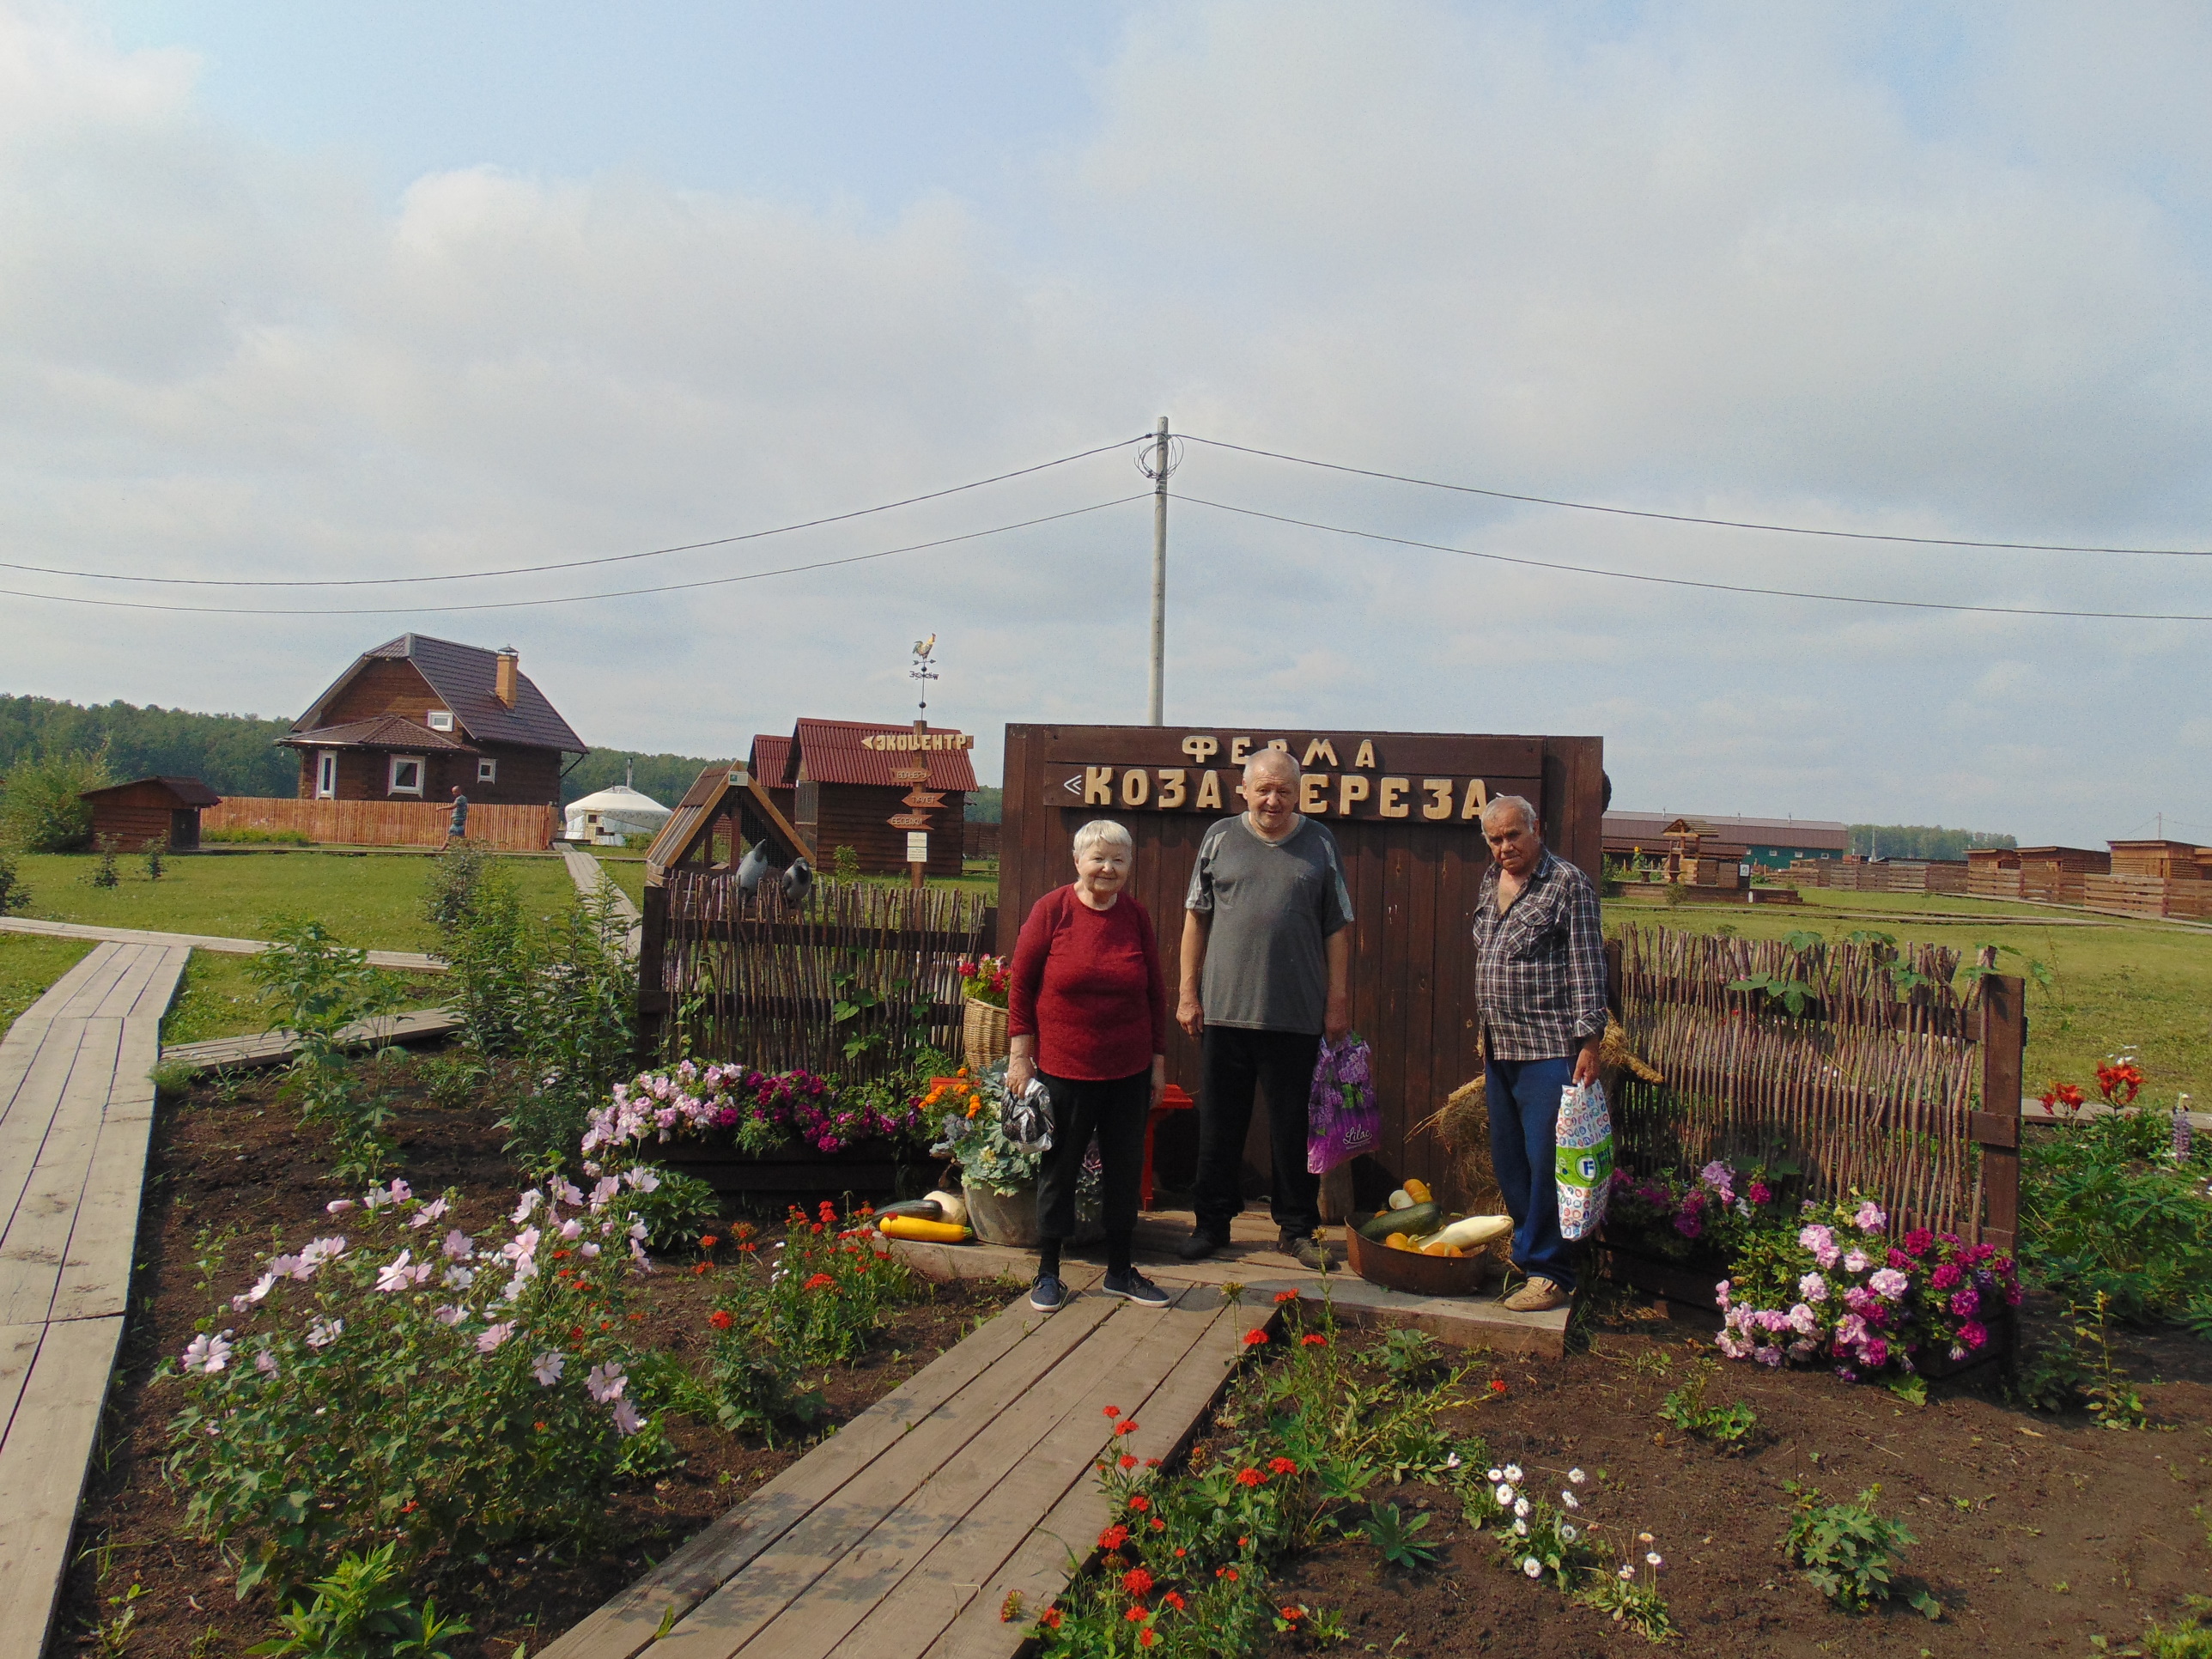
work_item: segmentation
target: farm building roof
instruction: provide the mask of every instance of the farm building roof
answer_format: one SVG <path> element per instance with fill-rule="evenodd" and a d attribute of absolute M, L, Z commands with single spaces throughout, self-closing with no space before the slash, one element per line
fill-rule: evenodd
<path fill-rule="evenodd" d="M 750 763 L 750 773 L 766 787 L 788 787 L 795 781 L 791 768 L 793 743 L 792 738 L 770 734 L 756 734 L 752 740 Z"/>
<path fill-rule="evenodd" d="M 148 785 L 159 786 L 174 798 L 178 805 L 187 807 L 205 807 L 220 804 L 223 798 L 200 780 L 188 777 L 158 775 L 146 777 L 82 792 L 79 798 L 87 800 L 97 800 Z"/>
<path fill-rule="evenodd" d="M 453 733 L 437 732 L 418 723 L 397 715 L 383 715 L 302 732 L 295 732 L 277 741 L 282 744 L 302 748 L 371 748 L 381 750 L 432 750 L 477 753 L 471 745 Z"/>
<path fill-rule="evenodd" d="M 1685 817 L 1705 831 L 1749 845 L 1778 846 L 1843 852 L 1849 849 L 1849 827 L 1839 821 L 1623 811 L 1607 811 L 1603 816 L 1603 836 L 1607 841 L 1662 840 L 1669 825 Z"/>
<path fill-rule="evenodd" d="M 460 729 L 479 742 L 488 741 L 582 753 L 588 749 L 527 675 L 516 671 L 516 700 L 511 708 L 496 696 L 499 652 L 410 632 L 366 652 L 321 695 L 294 726 L 295 735 L 317 719 L 322 708 L 372 659 L 410 660 L 454 716 Z"/>
<path fill-rule="evenodd" d="M 912 726 L 800 718 L 791 740 L 793 750 L 789 780 L 795 782 L 800 775 L 818 783 L 899 787 L 891 775 L 895 769 L 926 765 L 930 772 L 925 788 L 939 791 L 974 792 L 979 786 L 965 750 L 888 750 L 864 748 L 862 739 L 869 736 L 912 734 Z M 948 728 L 926 727 L 929 734 L 954 735 Z"/>

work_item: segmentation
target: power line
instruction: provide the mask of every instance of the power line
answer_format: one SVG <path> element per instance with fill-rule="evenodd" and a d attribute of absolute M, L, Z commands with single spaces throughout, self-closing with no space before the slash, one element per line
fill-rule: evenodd
<path fill-rule="evenodd" d="M 1833 594 L 1649 574 L 1481 551 L 1279 514 L 1204 499 L 1186 493 L 1177 496 L 1180 501 L 1269 521 L 1379 542 L 1544 570 L 1724 592 L 1885 607 L 2062 618 L 2173 622 L 2212 622 L 2212 615 L 2134 613 L 1972 605 Z"/>
<path fill-rule="evenodd" d="M 1100 511 L 1152 497 L 1148 489 L 1110 501 L 1006 525 L 869 553 L 733 575 L 600 593 L 453 605 L 359 607 L 242 607 L 184 605 L 52 594 L 0 588 L 0 595 L 74 605 L 172 613 L 239 616 L 319 616 L 424 614 L 553 606 L 702 589 L 863 562 L 972 541 Z"/>
<path fill-rule="evenodd" d="M 256 579 L 180 578 L 66 569 L 0 560 L 0 568 L 84 580 L 148 584 L 235 587 L 341 587 L 448 582 L 547 572 L 635 561 L 734 544 L 851 520 L 951 496 L 1054 468 L 1139 442 L 1152 442 L 1155 434 L 1146 434 L 970 482 L 885 503 L 750 532 L 641 551 L 556 562 L 469 572 L 350 579 Z"/>
<path fill-rule="evenodd" d="M 1719 519 L 1547 497 L 1418 477 L 1303 457 L 1185 434 L 1176 434 L 1188 441 L 1322 470 L 1495 499 L 1611 515 L 1697 526 L 1756 531 L 1820 538 L 1918 545 L 2004 550 L 2132 555 L 2187 558 L 2212 557 L 2212 550 L 2063 544 L 1915 536 Z"/>

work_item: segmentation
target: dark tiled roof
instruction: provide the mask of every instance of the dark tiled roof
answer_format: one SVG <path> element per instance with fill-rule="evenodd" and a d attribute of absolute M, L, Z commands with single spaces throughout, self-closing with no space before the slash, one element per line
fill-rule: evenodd
<path fill-rule="evenodd" d="M 497 651 L 410 632 L 368 651 L 324 693 L 295 726 L 295 732 L 315 716 L 365 661 L 379 658 L 411 660 L 437 696 L 455 715 L 460 729 L 479 742 L 494 742 L 583 753 L 588 749 L 528 677 L 518 671 L 516 705 L 510 709 L 496 695 Z"/>
<path fill-rule="evenodd" d="M 798 720 L 793 740 L 795 768 L 816 782 L 897 787 L 890 774 L 894 769 L 927 764 L 931 775 L 924 787 L 936 791 L 974 792 L 979 786 L 967 750 L 904 751 L 871 750 L 861 746 L 861 739 L 868 735 L 912 733 L 912 726 L 804 719 Z M 945 732 L 950 728 L 929 727 L 930 732 Z"/>
<path fill-rule="evenodd" d="M 278 740 L 281 744 L 300 747 L 336 748 L 354 747 L 403 750 L 431 750 L 477 753 L 473 747 L 453 734 L 439 732 L 398 715 L 384 715 L 302 732 L 295 732 Z"/>
<path fill-rule="evenodd" d="M 80 799 L 94 800 L 149 783 L 156 784 L 167 790 L 182 806 L 204 807 L 220 804 L 223 798 L 197 778 L 161 775 L 143 778 L 82 793 Z"/>
<path fill-rule="evenodd" d="M 1603 835 L 1609 839 L 1657 839 L 1671 823 L 1684 818 L 1709 833 L 1723 835 L 1747 844 L 1776 845 L 1826 850 L 1848 850 L 1849 827 L 1841 822 L 1674 813 L 1668 814 L 1613 811 L 1603 814 Z"/>
<path fill-rule="evenodd" d="M 791 738 L 769 734 L 757 734 L 752 741 L 750 768 L 753 776 L 769 787 L 788 787 L 796 781 L 790 768 L 793 745 Z"/>

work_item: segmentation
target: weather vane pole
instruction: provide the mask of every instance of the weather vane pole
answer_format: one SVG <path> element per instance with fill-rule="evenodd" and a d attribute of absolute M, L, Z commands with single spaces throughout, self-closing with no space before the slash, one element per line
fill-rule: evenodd
<path fill-rule="evenodd" d="M 919 682 L 921 723 L 926 725 L 927 683 L 939 678 L 933 666 L 933 649 L 937 635 L 933 634 L 926 639 L 915 642 L 911 653 L 914 662 L 908 677 Z"/>

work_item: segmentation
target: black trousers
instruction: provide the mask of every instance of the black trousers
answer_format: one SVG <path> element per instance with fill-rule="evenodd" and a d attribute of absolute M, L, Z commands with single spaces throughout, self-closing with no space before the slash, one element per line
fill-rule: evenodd
<path fill-rule="evenodd" d="M 1307 1171 L 1308 1101 L 1322 1036 L 1209 1025 L 1203 1031 L 1201 1091 L 1199 1106 L 1200 1148 L 1194 1198 L 1197 1231 L 1221 1240 L 1229 1237 L 1231 1220 L 1243 1208 L 1241 1168 L 1257 1089 L 1267 1096 L 1272 1156 L 1271 1212 L 1279 1228 L 1304 1237 L 1320 1227 L 1319 1178 Z"/>
<path fill-rule="evenodd" d="M 1040 1239 L 1065 1242 L 1075 1232 L 1075 1195 L 1082 1165 L 1094 1133 L 1097 1138 L 1103 1169 L 1102 1195 L 1103 1229 L 1109 1238 L 1127 1239 L 1137 1220 L 1146 1127 L 1150 1109 L 1151 1072 L 1111 1080 L 1066 1079 L 1039 1073 L 1053 1104 L 1053 1143 L 1039 1169 L 1037 1196 Z"/>

